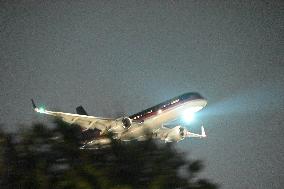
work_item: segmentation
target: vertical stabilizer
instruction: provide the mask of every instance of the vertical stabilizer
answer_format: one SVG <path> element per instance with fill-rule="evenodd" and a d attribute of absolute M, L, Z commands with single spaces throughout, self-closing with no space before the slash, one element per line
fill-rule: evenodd
<path fill-rule="evenodd" d="M 76 109 L 77 114 L 82 115 L 88 115 L 84 108 L 82 106 L 78 106 Z"/>

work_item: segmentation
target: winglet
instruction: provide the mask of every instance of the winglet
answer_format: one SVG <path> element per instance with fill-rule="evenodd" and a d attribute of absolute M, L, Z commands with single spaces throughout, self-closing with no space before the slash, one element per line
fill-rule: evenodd
<path fill-rule="evenodd" d="M 205 134 L 205 130 L 203 126 L 201 126 L 201 136 L 203 137 L 207 137 L 206 132 Z"/>
<path fill-rule="evenodd" d="M 33 99 L 31 99 L 32 104 L 34 111 L 41 113 L 44 113 L 45 111 L 45 109 L 41 107 L 39 108 L 37 107 Z"/>
<path fill-rule="evenodd" d="M 85 110 L 82 106 L 78 106 L 76 109 L 77 114 L 82 115 L 87 115 L 88 116 L 87 112 Z"/>
<path fill-rule="evenodd" d="M 31 99 L 32 105 L 34 110 L 38 109 L 37 108 L 37 105 L 36 107 L 35 103 L 33 99 Z"/>

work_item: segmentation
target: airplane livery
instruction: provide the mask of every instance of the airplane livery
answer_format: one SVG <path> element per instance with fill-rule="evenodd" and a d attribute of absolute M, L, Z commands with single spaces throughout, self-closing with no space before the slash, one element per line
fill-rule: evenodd
<path fill-rule="evenodd" d="M 186 93 L 161 103 L 157 105 L 127 117 L 113 118 L 108 118 L 89 116 L 82 106 L 77 107 L 76 110 L 77 114 L 68 113 L 51 111 L 36 106 L 32 99 L 33 108 L 36 112 L 53 116 L 59 118 L 65 122 L 78 125 L 85 131 L 95 129 L 100 131 L 99 137 L 96 138 L 86 143 L 82 148 L 89 148 L 103 146 L 111 143 L 110 139 L 106 137 L 106 133 L 113 132 L 113 138 L 118 140 L 127 141 L 135 139 L 138 140 L 145 140 L 149 135 L 153 138 L 164 140 L 166 142 L 177 142 L 187 137 L 195 137 L 202 138 L 206 137 L 203 125 L 201 128 L 201 134 L 196 134 L 189 131 L 185 128 L 179 125 L 172 128 L 165 127 L 166 123 L 179 119 L 182 115 L 187 119 L 191 119 L 194 113 L 200 110 L 206 106 L 207 102 L 199 93 Z"/>

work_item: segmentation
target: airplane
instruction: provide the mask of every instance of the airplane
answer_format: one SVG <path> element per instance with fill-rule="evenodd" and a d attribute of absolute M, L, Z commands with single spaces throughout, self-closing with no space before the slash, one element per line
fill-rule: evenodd
<path fill-rule="evenodd" d="M 179 125 L 172 128 L 167 127 L 165 124 L 178 119 L 182 116 L 189 120 L 193 118 L 194 113 L 198 112 L 207 105 L 207 100 L 198 93 L 194 92 L 183 94 L 166 101 L 140 112 L 127 117 L 111 118 L 96 117 L 88 115 L 82 106 L 77 107 L 76 110 L 77 114 L 51 111 L 47 110 L 41 107 L 37 107 L 33 99 L 31 99 L 34 111 L 43 114 L 54 116 L 61 119 L 65 122 L 78 125 L 82 128 L 83 132 L 94 129 L 99 130 L 99 137 L 84 144 L 81 148 L 90 148 L 96 146 L 102 146 L 110 144 L 111 140 L 107 137 L 107 133 L 112 133 L 115 140 L 128 141 L 135 139 L 139 141 L 146 140 L 150 133 L 152 138 L 160 139 L 166 142 L 178 142 L 188 137 L 192 137 L 203 138 L 207 137 L 203 126 L 201 126 L 201 134 L 196 134 L 189 131 L 185 128 Z"/>

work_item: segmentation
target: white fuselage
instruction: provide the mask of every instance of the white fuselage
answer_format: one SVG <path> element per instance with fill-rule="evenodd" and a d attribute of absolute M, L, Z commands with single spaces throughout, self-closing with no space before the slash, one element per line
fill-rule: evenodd
<path fill-rule="evenodd" d="M 136 122 L 132 123 L 132 125 L 128 130 L 121 134 L 119 138 L 122 140 L 127 140 L 136 139 L 142 137 L 147 134 L 148 131 L 152 131 L 156 129 L 158 129 L 164 124 L 171 121 L 178 119 L 182 114 L 182 113 L 188 109 L 194 108 L 198 108 L 198 110 L 197 111 L 201 109 L 205 106 L 206 106 L 207 102 L 205 99 L 194 99 L 196 100 L 191 100 L 177 105 L 165 110 L 161 111 L 159 111 L 154 115 L 146 119 L 144 122 L 140 123 L 136 123 Z"/>
<path fill-rule="evenodd" d="M 135 139 L 142 140 L 149 134 L 167 141 L 178 141 L 186 137 L 207 137 L 204 131 L 204 127 L 201 135 L 188 132 L 185 129 L 178 126 L 172 129 L 164 127 L 163 126 L 169 122 L 178 119 L 184 114 L 197 112 L 207 105 L 207 101 L 200 94 L 192 92 L 194 93 L 185 93 L 135 114 L 129 116 L 115 119 L 111 118 L 106 118 L 91 116 L 84 114 L 76 114 L 61 112 L 50 111 L 40 107 L 38 108 L 32 99 L 33 108 L 36 112 L 57 117 L 68 123 L 78 125 L 85 131 L 91 129 L 98 129 L 100 132 L 100 137 L 106 137 L 105 134 L 109 132 L 113 133 L 115 139 L 119 139 L 125 141 Z M 110 141 L 102 138 L 98 141 L 94 140 L 89 145 L 98 144 L 104 144 Z"/>

